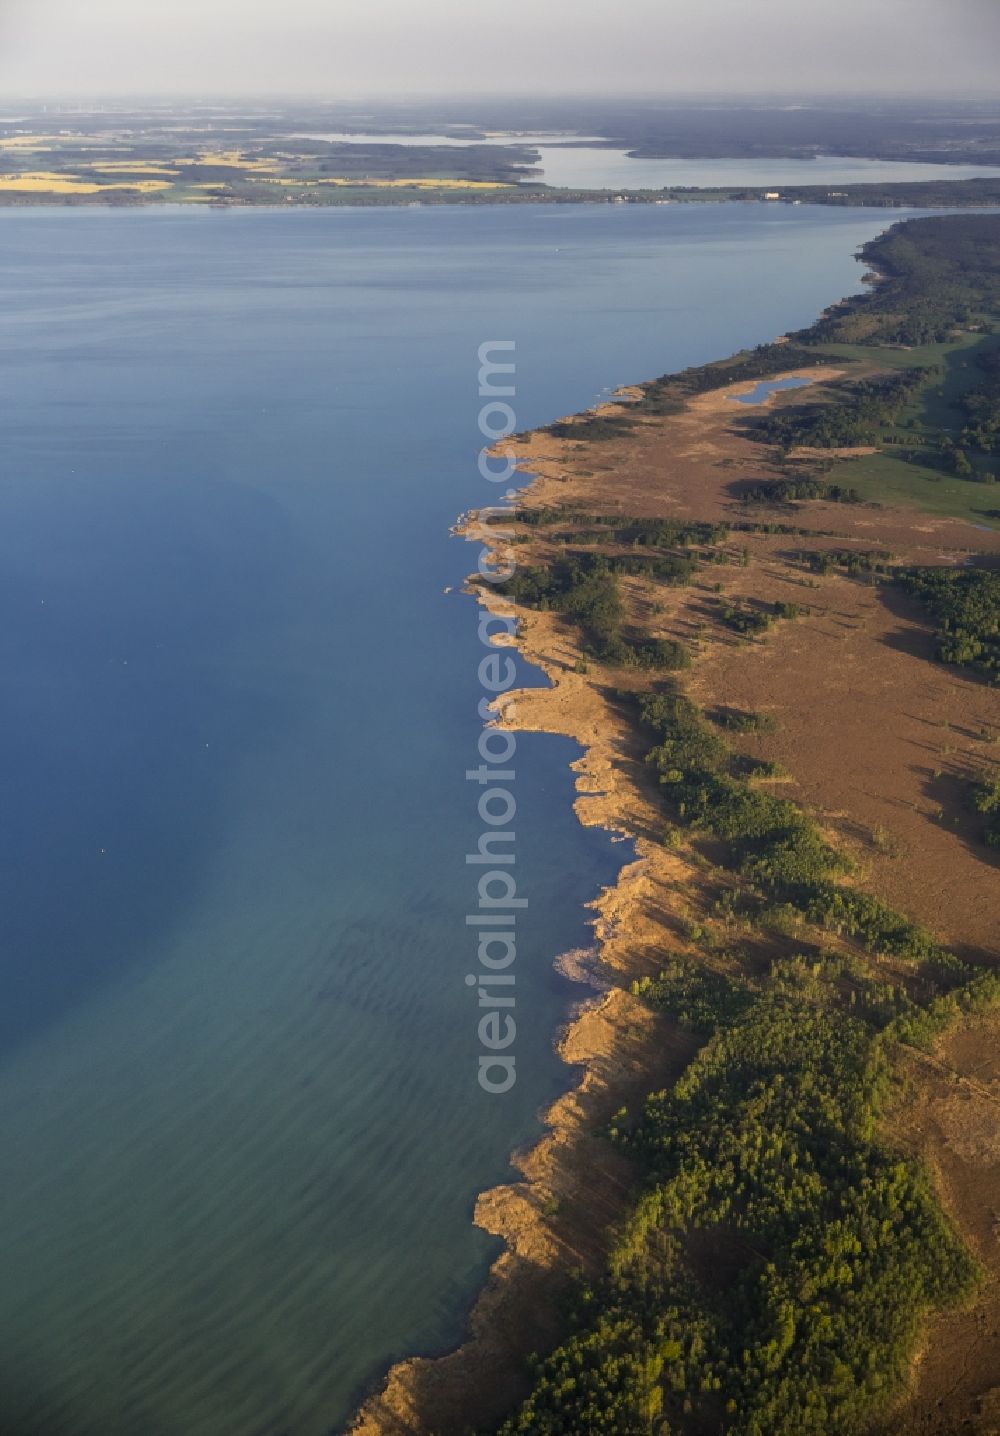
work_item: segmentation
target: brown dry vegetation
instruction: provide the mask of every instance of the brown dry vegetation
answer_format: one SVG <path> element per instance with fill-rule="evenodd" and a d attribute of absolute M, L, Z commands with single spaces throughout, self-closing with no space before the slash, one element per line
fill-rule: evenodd
<path fill-rule="evenodd" d="M 740 523 L 775 521 L 796 533 L 731 532 L 728 563 L 703 567 L 688 587 L 670 587 L 642 577 L 620 580 L 630 624 L 645 635 L 682 638 L 694 654 L 687 690 L 708 713 L 723 707 L 765 713 L 778 721 L 774 732 L 733 737 L 734 747 L 782 765 L 782 786 L 854 857 L 867 887 L 925 924 L 961 956 L 998 961 L 998 860 L 980 842 L 963 802 L 961 778 L 996 759 L 1000 712 L 996 691 L 933 659 L 932 634 L 917 607 L 894 590 L 837 574 L 817 578 L 799 556 L 802 549 L 890 550 L 900 563 L 1000 562 L 1000 534 L 983 533 L 964 521 L 898 508 L 813 502 L 748 511 L 739 498 L 741 485 L 778 474 L 742 427 L 747 411 L 730 400 L 739 388 L 702 394 L 668 417 L 641 417 L 622 437 L 597 441 L 535 433 L 522 444 L 523 467 L 536 475 L 526 506 L 572 506 L 594 513 Z M 554 1305 L 566 1267 L 591 1267 L 601 1256 L 607 1228 L 625 1208 L 632 1173 L 596 1130 L 628 1096 L 664 1083 L 689 1059 L 694 1044 L 648 1016 L 626 990 L 631 978 L 656 971 L 666 951 L 686 946 L 686 918 L 703 919 L 721 876 L 694 853 L 682 858 L 655 841 L 663 823 L 631 729 L 613 697 L 615 687 L 650 685 L 647 674 L 573 671 L 582 651 L 578 631 L 555 614 L 530 612 L 519 642 L 552 679 L 553 688 L 509 695 L 500 722 L 570 734 L 587 749 L 578 767 L 579 817 L 637 835 L 640 857 L 600 906 L 599 936 L 607 994 L 572 1026 L 561 1042 L 567 1060 L 584 1064 L 582 1083 L 549 1113 L 550 1134 L 517 1164 L 526 1181 L 483 1195 L 475 1219 L 509 1243 L 475 1312 L 469 1344 L 444 1360 L 404 1362 L 361 1414 L 358 1432 L 459 1432 L 507 1409 L 521 1391 L 523 1355 L 555 1338 Z M 913 1056 L 888 1134 L 891 1141 L 928 1159 L 946 1206 L 984 1265 L 986 1280 L 968 1311 L 935 1319 L 913 1374 L 913 1390 L 891 1433 L 1000 1432 L 1000 1075 L 997 1020 L 950 1034 L 932 1058 Z M 722 605 L 734 599 L 753 604 L 795 602 L 810 611 L 758 638 L 742 638 L 723 623 Z M 544 563 L 555 551 L 544 529 L 532 528 L 517 553 L 521 563 Z M 802 399 L 792 391 L 770 396 L 771 405 L 793 405 Z M 464 532 L 489 543 L 490 531 L 471 521 Z M 830 381 L 841 372 L 830 368 L 809 376 Z M 606 412 L 627 415 L 628 400 Z"/>

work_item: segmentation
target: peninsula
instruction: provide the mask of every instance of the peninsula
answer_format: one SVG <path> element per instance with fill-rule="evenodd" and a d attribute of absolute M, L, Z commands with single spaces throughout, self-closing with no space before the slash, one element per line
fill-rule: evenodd
<path fill-rule="evenodd" d="M 598 906 L 602 993 L 561 1039 L 583 1080 L 549 1115 L 549 1136 L 520 1162 L 525 1182 L 484 1195 L 476 1220 L 508 1240 L 463 1349 L 444 1360 L 404 1362 L 359 1417 L 357 1431 L 672 1432 L 808 1433 L 993 1431 L 1000 1406 L 1000 1252 L 994 1203 L 1000 1151 L 1000 953 L 997 936 L 1000 787 L 1000 506 L 1000 219 L 952 216 L 898 225 L 863 251 L 877 284 L 780 342 L 637 387 L 604 406 L 521 438 L 518 457 L 534 479 L 507 518 L 470 519 L 465 532 L 516 565 L 503 586 L 473 583 L 482 603 L 516 607 L 521 649 L 551 677 L 551 688 L 510 694 L 496 721 L 573 735 L 586 748 L 578 779 L 580 820 L 631 834 L 639 856 Z"/>

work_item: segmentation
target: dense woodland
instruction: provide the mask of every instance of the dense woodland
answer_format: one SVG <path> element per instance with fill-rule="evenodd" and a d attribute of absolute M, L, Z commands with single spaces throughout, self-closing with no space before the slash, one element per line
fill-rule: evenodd
<path fill-rule="evenodd" d="M 1000 849 L 1000 773 L 992 773 L 973 783 L 971 796 L 973 809 L 982 816 L 982 831 L 983 841 L 990 847 Z"/>
<path fill-rule="evenodd" d="M 960 405 L 965 421 L 960 438 L 960 447 L 992 456 L 1000 456 L 1000 346 L 988 348 L 976 355 L 975 363 L 982 375 L 981 379 L 960 398 Z"/>
<path fill-rule="evenodd" d="M 804 403 L 749 420 L 748 424 L 763 441 L 777 445 L 787 452 L 795 447 L 830 448 L 871 445 L 880 441 L 886 426 L 895 422 L 913 396 L 932 377 L 926 368 L 836 383 L 827 387 L 827 398 L 814 403 Z"/>
<path fill-rule="evenodd" d="M 979 1273 L 918 1169 L 879 1140 L 898 1044 L 925 1045 L 959 1017 L 1000 1003 L 1000 975 L 962 961 L 919 925 L 866 891 L 845 855 L 811 816 L 769 786 L 770 768 L 734 753 L 726 733 L 763 731 L 773 719 L 736 710 L 702 714 L 676 678 L 657 678 L 653 692 L 620 692 L 661 797 L 665 840 L 726 875 L 713 908 L 715 925 L 692 930 L 685 955 L 665 957 L 659 976 L 635 984 L 635 996 L 704 1040 L 698 1056 L 671 1090 L 652 1092 L 636 1111 L 619 1113 L 607 1136 L 635 1158 L 638 1185 L 632 1212 L 613 1237 L 604 1274 L 575 1285 L 562 1344 L 534 1362 L 532 1394 L 501 1428 L 502 1436 L 542 1433 L 686 1436 L 723 1432 L 752 1436 L 861 1436 L 899 1390 L 922 1317 L 969 1294 Z M 865 250 L 887 279 L 865 298 L 838 307 L 788 346 L 774 346 L 646 386 L 644 403 L 661 412 L 686 394 L 802 365 L 801 353 L 848 330 L 856 343 L 919 343 L 950 338 L 958 327 L 1000 326 L 1000 221 L 975 218 L 911 222 Z M 618 586 L 619 575 L 639 571 L 676 584 L 711 562 L 725 531 L 528 508 L 517 514 L 524 529 L 543 536 L 552 560 L 519 570 L 507 589 L 526 608 L 554 608 L 581 627 L 592 660 L 612 667 L 636 663 Z M 839 568 L 868 582 L 899 581 L 923 603 L 938 632 L 938 657 L 995 681 L 1000 671 L 1000 573 L 981 569 L 898 569 L 887 552 L 826 551 L 799 555 L 820 572 Z M 928 374 L 920 371 L 837 386 L 818 404 L 794 404 L 764 422 L 767 440 L 782 447 L 854 444 L 894 423 Z M 963 444 L 993 453 L 999 364 L 984 350 L 975 383 L 962 396 Z M 989 772 L 968 787 L 987 842 L 1000 846 L 1000 778 Z M 733 603 L 719 617 L 747 639 L 802 609 Z"/>
<path fill-rule="evenodd" d="M 867 293 L 836 305 L 811 328 L 791 337 L 799 342 L 821 343 L 832 339 L 866 343 L 916 345 L 947 341 L 960 327 L 1000 318 L 1000 245 L 997 241 L 998 221 L 994 216 L 962 215 L 899 224 L 864 246 L 861 254 L 882 280 Z"/>
<path fill-rule="evenodd" d="M 1000 681 L 1000 571 L 978 569 L 925 569 L 902 572 L 898 580 L 927 607 L 937 627 L 938 655 L 943 662 L 969 666 L 994 681 Z"/>
<path fill-rule="evenodd" d="M 611 1136 L 635 1153 L 647 1177 L 647 1188 L 612 1251 L 605 1281 L 578 1291 L 569 1339 L 537 1368 L 536 1388 L 520 1412 L 501 1429 L 513 1433 L 634 1433 L 727 1430 L 753 1436 L 804 1436 L 856 1430 L 899 1380 L 920 1313 L 967 1291 L 975 1271 L 917 1173 L 872 1138 L 887 1082 L 878 1027 L 840 1010 L 837 978 L 815 963 L 793 960 L 774 967 L 765 992 L 749 994 L 741 1009 L 730 990 L 706 991 L 697 1003 L 700 1020 L 714 1029 L 702 1053 L 670 1092 L 652 1093 L 635 1123 L 615 1128 Z M 645 996 L 673 1012 L 678 1001 L 670 977 Z"/>

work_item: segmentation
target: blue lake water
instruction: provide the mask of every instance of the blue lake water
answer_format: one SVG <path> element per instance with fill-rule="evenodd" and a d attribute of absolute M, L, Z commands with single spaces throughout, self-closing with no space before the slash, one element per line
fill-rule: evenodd
<path fill-rule="evenodd" d="M 773 393 L 807 387 L 812 381 L 805 377 L 789 377 L 776 380 L 764 380 L 745 393 L 730 395 L 733 401 L 748 405 L 758 405 Z"/>
<path fill-rule="evenodd" d="M 518 960 L 518 1085 L 503 1099 L 480 1091 L 468 929 L 475 882 L 463 860 L 481 828 L 464 770 L 476 764 L 479 647 L 473 601 L 452 592 L 475 555 L 446 531 L 458 512 L 493 498 L 477 475 L 477 347 L 488 338 L 517 340 L 517 419 L 525 427 L 586 406 L 603 390 L 774 337 L 860 285 L 855 249 L 886 222 L 871 212 L 724 206 L 689 208 L 542 207 L 308 211 L 4 211 L 0 217 L 0 600 L 2 822 L 0 989 L 0 1429 L 54 1436 L 327 1434 L 394 1355 L 454 1343 L 496 1246 L 470 1223 L 475 1193 L 509 1174 L 508 1152 L 538 1132 L 537 1113 L 570 1079 L 552 1053 L 552 1035 L 579 991 L 553 973 L 552 958 L 588 939 L 582 907 L 615 872 L 624 850 L 574 821 L 571 743 L 538 735 L 521 738 L 517 759 L 517 877 L 529 899 Z"/>
<path fill-rule="evenodd" d="M 628 151 L 586 146 L 562 146 L 539 146 L 539 173 L 534 178 L 558 188 L 657 189 L 674 187 L 776 189 L 797 185 L 827 185 L 834 187 L 864 183 L 894 183 L 998 177 L 1000 169 L 995 166 L 960 165 L 870 160 L 836 156 L 820 156 L 809 160 L 779 159 L 690 159 L 630 157 Z"/>

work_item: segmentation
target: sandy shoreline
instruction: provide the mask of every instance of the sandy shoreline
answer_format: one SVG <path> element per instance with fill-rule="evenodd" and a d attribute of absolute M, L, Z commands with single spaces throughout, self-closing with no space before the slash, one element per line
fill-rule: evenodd
<path fill-rule="evenodd" d="M 686 862 L 650 839 L 660 823 L 655 808 L 625 773 L 622 758 L 628 736 L 589 678 L 572 671 L 577 653 L 553 616 L 535 615 L 515 644 L 525 660 L 543 671 L 553 686 L 509 691 L 497 702 L 497 726 L 574 738 L 585 751 L 572 767 L 576 775 L 575 813 L 582 825 L 599 827 L 629 842 L 636 856 L 589 906 L 594 914 L 594 947 L 556 955 L 555 968 L 585 988 L 554 1042 L 558 1054 L 580 1077 L 543 1115 L 545 1133 L 532 1147 L 511 1157 L 521 1180 L 484 1191 L 476 1203 L 474 1223 L 506 1243 L 471 1311 L 468 1340 L 446 1356 L 409 1358 L 393 1365 L 380 1389 L 365 1402 L 348 1429 L 359 1436 L 411 1436 L 439 1429 L 453 1432 L 503 1417 L 524 1392 L 523 1359 L 559 1334 L 553 1304 L 569 1271 L 595 1267 L 604 1250 L 607 1229 L 623 1211 L 634 1184 L 630 1166 L 599 1131 L 628 1097 L 678 1075 L 699 1044 L 680 1031 L 664 1049 L 662 1023 L 628 991 L 633 980 L 658 970 L 651 944 L 663 955 L 665 935 L 649 914 L 664 892 L 679 891 L 696 879 Z M 452 529 L 469 542 L 493 548 L 496 536 L 471 510 Z M 540 474 L 518 492 L 518 503 L 543 501 L 549 480 Z M 632 391 L 618 391 L 591 412 L 619 406 Z M 491 593 L 466 586 L 482 607 L 491 607 Z"/>

